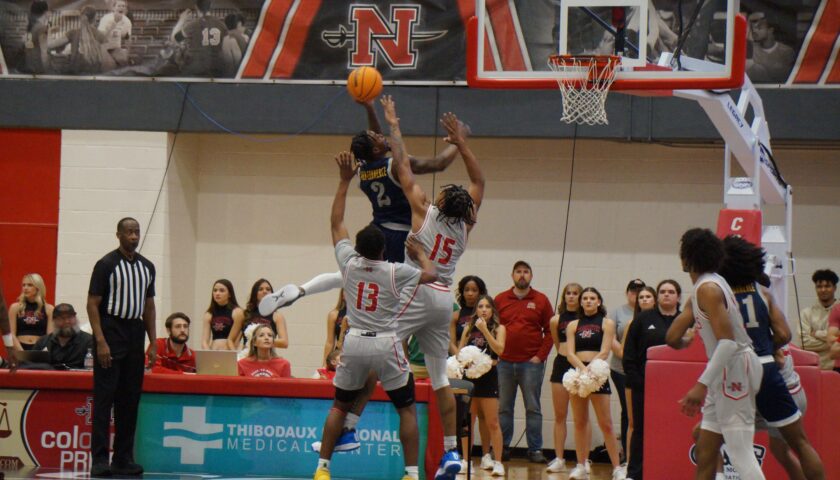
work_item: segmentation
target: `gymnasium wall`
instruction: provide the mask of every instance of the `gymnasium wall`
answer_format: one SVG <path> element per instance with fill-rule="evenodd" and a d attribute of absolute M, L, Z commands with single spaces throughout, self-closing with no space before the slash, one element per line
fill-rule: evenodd
<path fill-rule="evenodd" d="M 228 135 L 85 131 L 63 132 L 57 299 L 73 303 L 81 313 L 93 262 L 118 245 L 114 233 L 117 219 L 130 214 L 138 219 L 147 239 L 142 252 L 157 264 L 159 334 L 164 334 L 163 320 L 171 311 L 183 310 L 193 318 L 191 345 L 198 346 L 202 331 L 200 319 L 209 302 L 211 286 L 216 278 L 227 277 L 234 283 L 240 303 L 244 305 L 252 282 L 266 276 L 276 288 L 288 282 L 302 283 L 317 274 L 337 269 L 330 243 L 328 215 L 337 181 L 333 155 L 349 146 L 346 136 L 259 137 L 250 140 Z M 623 290 L 628 280 L 638 276 L 651 283 L 672 276 L 688 288 L 689 278 L 681 272 L 676 245 L 683 230 L 693 226 L 713 227 L 722 204 L 722 148 L 707 146 L 672 146 L 600 140 L 497 139 L 475 138 L 470 142 L 487 176 L 486 198 L 456 275 L 479 274 L 494 294 L 510 286 L 510 268 L 517 259 L 529 260 L 534 269 L 534 286 L 556 303 L 561 260 L 563 264 L 562 284 L 571 281 L 599 287 L 610 310 L 623 302 Z M 801 307 L 816 301 L 809 274 L 816 268 L 840 268 L 835 239 L 840 235 L 836 151 L 815 149 L 798 150 L 775 147 L 779 167 L 795 191 L 794 237 Z M 292 346 L 282 354 L 291 360 L 294 376 L 309 377 L 321 361 L 327 313 L 337 300 L 333 293 L 303 299 L 284 311 Z M 369 221 L 371 207 L 355 187 L 350 193 L 346 222 L 353 233 Z M 418 177 L 427 193 L 446 183 L 465 183 L 468 177 L 459 159 L 444 174 Z M 550 447 L 553 417 L 547 371 L 543 399 L 545 447 Z M 414 136 L 406 141 L 412 155 L 432 155 L 436 139 Z M 575 166 L 567 232 L 565 228 L 572 162 Z M 522 407 L 518 408 L 515 440 L 524 427 Z M 169 146 L 174 142 L 166 182 L 162 182 Z M 149 221 L 161 183 L 163 188 L 150 226 Z M 777 220 L 781 213 L 771 210 L 766 217 Z M 790 313 L 795 321 L 795 303 L 792 298 Z M 566 256 L 561 255 L 565 235 Z"/>
<path fill-rule="evenodd" d="M 4 79 L 0 91 L 0 128 L 22 127 L 91 130 L 170 131 L 218 133 L 225 128 L 242 133 L 290 134 L 303 131 L 314 134 L 352 134 L 359 129 L 361 110 L 347 95 L 344 85 L 280 84 L 275 85 L 204 83 L 145 82 L 30 80 Z M 438 125 L 439 114 L 446 111 L 456 112 L 484 136 L 553 138 L 578 136 L 588 138 L 653 140 L 670 141 L 684 139 L 718 140 L 720 136 L 697 104 L 673 97 L 645 97 L 611 93 L 605 103 L 610 122 L 607 126 L 572 126 L 559 121 L 563 102 L 557 90 L 480 90 L 454 86 L 432 87 L 386 86 L 385 92 L 395 95 L 407 135 L 433 135 L 440 132 Z M 774 139 L 807 142 L 840 140 L 840 129 L 835 127 L 840 114 L 840 89 L 759 88 Z M 82 101 L 96 97 L 96 102 Z"/>

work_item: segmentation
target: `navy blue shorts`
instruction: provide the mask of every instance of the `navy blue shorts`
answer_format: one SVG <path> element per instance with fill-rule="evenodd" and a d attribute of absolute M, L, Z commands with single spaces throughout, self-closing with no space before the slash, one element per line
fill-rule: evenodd
<path fill-rule="evenodd" d="M 373 224 L 385 235 L 385 245 L 384 260 L 396 263 L 403 263 L 405 260 L 405 242 L 409 233 L 408 231 L 392 230 L 377 224 Z"/>
<path fill-rule="evenodd" d="M 775 361 L 763 363 L 763 375 L 759 392 L 756 397 L 756 409 L 761 418 L 756 421 L 760 428 L 773 427 L 782 427 L 792 423 L 801 417 L 799 410 L 787 387 Z M 762 418 L 766 424 L 761 423 Z"/>

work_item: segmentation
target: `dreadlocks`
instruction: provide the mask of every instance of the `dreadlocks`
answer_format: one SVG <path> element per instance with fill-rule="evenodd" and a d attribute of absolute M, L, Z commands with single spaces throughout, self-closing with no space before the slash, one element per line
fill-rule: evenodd
<path fill-rule="evenodd" d="M 700 274 L 717 272 L 723 262 L 725 255 L 723 243 L 714 233 L 707 229 L 694 228 L 685 232 L 681 239 L 680 256 L 689 270 Z"/>
<path fill-rule="evenodd" d="M 723 241 L 726 255 L 723 263 L 718 272 L 732 287 L 740 287 L 752 284 L 758 280 L 764 269 L 765 261 L 764 259 L 765 253 L 762 248 L 751 243 L 739 236 L 733 235 L 729 235 Z"/>
<path fill-rule="evenodd" d="M 474 201 L 467 190 L 459 185 L 450 184 L 442 186 L 442 200 L 438 206 L 439 210 L 438 220 L 445 221 L 449 223 L 456 223 L 462 220 L 466 225 L 471 225 L 475 224 L 475 208 Z"/>

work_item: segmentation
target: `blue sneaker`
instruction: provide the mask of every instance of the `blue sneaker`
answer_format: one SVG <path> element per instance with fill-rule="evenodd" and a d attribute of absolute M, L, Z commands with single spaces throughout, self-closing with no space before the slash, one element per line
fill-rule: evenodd
<path fill-rule="evenodd" d="M 439 467 L 435 475 L 435 480 L 454 480 L 456 476 L 461 470 L 461 458 L 456 449 L 446 451 L 441 459 Z"/>
<path fill-rule="evenodd" d="M 347 430 L 344 430 L 335 445 L 334 452 L 343 452 L 352 451 L 360 448 L 360 443 L 355 429 L 351 429 Z"/>

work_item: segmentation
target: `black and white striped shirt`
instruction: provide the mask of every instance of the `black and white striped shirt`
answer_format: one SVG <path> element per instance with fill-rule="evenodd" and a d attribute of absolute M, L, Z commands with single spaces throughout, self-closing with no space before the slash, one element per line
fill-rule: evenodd
<path fill-rule="evenodd" d="M 128 320 L 137 320 L 142 319 L 146 298 L 154 297 L 155 269 L 153 264 L 139 253 L 135 253 L 135 258 L 131 261 L 121 254 L 119 250 L 114 250 L 106 255 L 96 263 L 91 278 L 89 294 L 102 297 L 99 309 L 101 315 L 106 315 Z"/>

